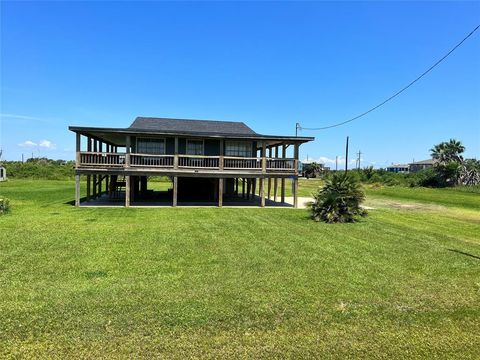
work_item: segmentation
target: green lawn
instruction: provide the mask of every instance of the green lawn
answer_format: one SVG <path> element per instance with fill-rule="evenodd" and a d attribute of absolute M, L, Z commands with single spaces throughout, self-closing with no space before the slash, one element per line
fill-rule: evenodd
<path fill-rule="evenodd" d="M 479 359 L 480 352 L 480 193 L 451 190 L 409 189 L 400 188 L 368 189 L 368 200 L 376 205 L 369 217 L 357 224 L 331 225 L 311 222 L 305 210 L 244 208 L 165 208 L 161 209 L 75 208 L 68 204 L 73 198 L 73 181 L 22 181 L 18 180 L 0 184 L 0 195 L 9 197 L 13 206 L 12 213 L 0 217 L 0 358 L 101 358 L 225 358 L 456 358 Z M 319 184 L 301 181 L 300 194 L 306 193 Z M 397 203 L 425 205 L 407 208 L 393 206 Z"/>

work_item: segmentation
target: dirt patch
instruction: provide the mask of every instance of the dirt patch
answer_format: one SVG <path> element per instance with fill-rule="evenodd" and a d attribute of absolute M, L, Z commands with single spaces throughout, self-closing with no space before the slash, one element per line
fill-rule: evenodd
<path fill-rule="evenodd" d="M 436 204 L 416 203 L 396 202 L 396 201 L 376 199 L 368 199 L 366 208 L 370 207 L 377 208 L 390 208 L 394 209 L 413 210 L 441 210 L 446 208 L 441 205 Z"/>

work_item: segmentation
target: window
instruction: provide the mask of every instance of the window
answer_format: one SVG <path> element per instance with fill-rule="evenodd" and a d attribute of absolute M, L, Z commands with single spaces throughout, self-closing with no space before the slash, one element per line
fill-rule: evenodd
<path fill-rule="evenodd" d="M 252 146 L 251 142 L 241 141 L 226 141 L 225 146 L 225 155 L 228 156 L 249 157 L 253 156 L 252 155 Z"/>
<path fill-rule="evenodd" d="M 165 141 L 164 139 L 142 138 L 138 138 L 137 141 L 137 147 L 136 152 L 142 154 L 165 154 Z"/>
<path fill-rule="evenodd" d="M 203 155 L 204 153 L 204 147 L 203 140 L 191 140 L 187 139 L 186 154 L 189 155 Z"/>

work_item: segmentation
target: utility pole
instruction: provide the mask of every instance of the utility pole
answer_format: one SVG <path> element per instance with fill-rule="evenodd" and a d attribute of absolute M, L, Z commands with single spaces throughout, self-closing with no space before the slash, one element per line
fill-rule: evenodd
<path fill-rule="evenodd" d="M 349 136 L 347 136 L 346 141 L 346 146 L 345 163 L 345 174 L 348 170 L 348 152 L 349 140 Z"/>
<path fill-rule="evenodd" d="M 357 169 L 360 170 L 361 158 L 361 154 L 362 154 L 360 150 L 359 150 L 357 154 Z"/>
<path fill-rule="evenodd" d="M 24 163 L 24 154 L 22 152 L 22 163 Z"/>
<path fill-rule="evenodd" d="M 335 170 L 338 171 L 338 155 L 336 156 L 335 165 Z"/>

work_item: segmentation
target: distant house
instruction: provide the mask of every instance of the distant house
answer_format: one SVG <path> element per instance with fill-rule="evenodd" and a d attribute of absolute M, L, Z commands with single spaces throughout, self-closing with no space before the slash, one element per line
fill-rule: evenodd
<path fill-rule="evenodd" d="M 436 162 L 436 161 L 432 159 L 427 159 L 429 160 L 425 160 L 414 162 L 409 164 L 409 171 L 412 173 L 416 173 L 425 169 L 433 167 Z"/>
<path fill-rule="evenodd" d="M 6 174 L 6 169 L 2 166 L 0 166 L 0 181 L 5 181 L 7 179 Z"/>
<path fill-rule="evenodd" d="M 301 175 L 304 177 L 309 178 L 309 177 L 314 178 L 322 172 L 326 170 L 327 170 L 322 163 L 318 163 L 314 161 L 306 159 L 308 160 L 301 161 L 299 170 Z M 315 169 L 313 169 L 313 164 L 317 164 L 319 168 Z"/>
<path fill-rule="evenodd" d="M 389 166 L 386 169 L 387 172 L 398 173 L 408 173 L 409 171 L 409 165 L 407 164 L 393 164 Z"/>
<path fill-rule="evenodd" d="M 252 199 L 256 196 L 254 191 L 259 188 L 260 206 L 265 206 L 265 197 L 269 198 L 273 185 L 273 200 L 277 198 L 277 184 L 279 183 L 281 203 L 285 201 L 285 179 L 291 179 L 293 184 L 294 207 L 297 207 L 299 148 L 301 144 L 315 140 L 311 137 L 268 135 L 258 134 L 242 122 L 237 122 L 138 117 L 128 128 L 110 128 L 69 126 L 70 130 L 76 133 L 75 204 L 80 206 L 80 176 L 86 178 L 86 200 L 101 197 L 114 201 L 123 193 L 126 208 L 134 201 L 152 198 L 152 192 L 148 188 L 148 179 L 153 176 L 167 176 L 172 181 L 172 191 L 165 195 L 172 206 L 177 206 L 177 198 L 181 201 L 215 201 L 222 207 L 224 197 L 231 200 Z M 291 155 L 287 158 L 287 148 L 290 148 Z"/>

